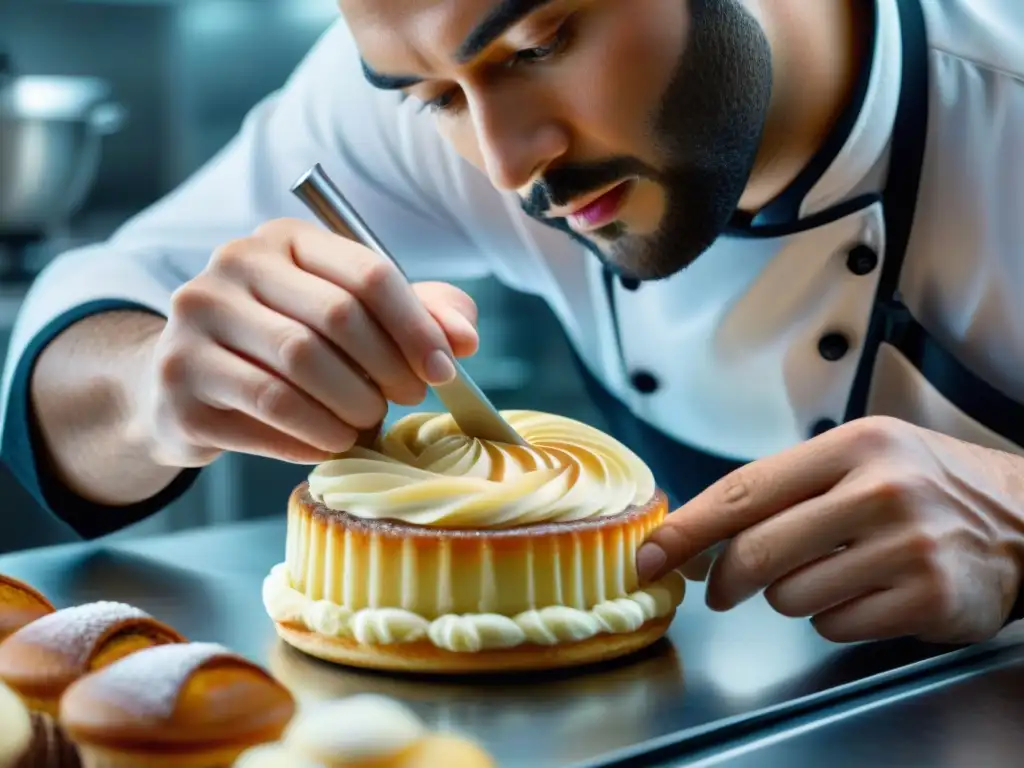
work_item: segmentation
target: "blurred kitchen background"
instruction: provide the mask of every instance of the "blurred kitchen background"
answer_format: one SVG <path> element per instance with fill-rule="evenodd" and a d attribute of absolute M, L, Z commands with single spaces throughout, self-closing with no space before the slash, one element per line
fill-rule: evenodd
<path fill-rule="evenodd" d="M 215 153 L 236 131 L 245 113 L 261 97 L 279 87 L 316 39 L 336 17 L 335 0 L 0 0 L 0 225 L 0 353 L 5 357 L 10 332 L 24 294 L 38 268 L 72 245 L 101 240 L 130 215 L 163 196 Z M 480 304 L 481 352 L 465 366 L 500 407 L 527 407 L 560 413 L 603 426 L 583 391 L 559 327 L 545 305 L 487 280 L 464 285 Z M 159 515 L 117 536 L 132 536 L 282 514 L 289 489 L 309 470 L 250 457 L 230 456 L 217 461 L 183 499 Z M 2 96 L 4 88 L 17 87 L 19 77 L 62 77 L 64 116 L 80 116 L 92 88 L 109 88 L 111 108 L 96 114 L 94 129 L 108 133 L 96 140 L 96 155 L 80 130 L 73 141 L 56 141 L 43 149 L 19 133 L 32 128 Z M 70 540 L 68 532 L 41 512 L 4 468 L 0 473 L 0 552 Z M 12 189 L 28 177 L 52 174 L 61 180 L 51 192 L 16 207 Z M 69 197 L 82 199 L 73 211 L 42 227 L 34 218 L 34 209 L 58 210 Z M 68 182 L 67 168 L 78 168 L 79 186 Z M 33 130 L 60 128 L 37 124 Z M 439 407 L 433 400 L 421 407 Z"/>

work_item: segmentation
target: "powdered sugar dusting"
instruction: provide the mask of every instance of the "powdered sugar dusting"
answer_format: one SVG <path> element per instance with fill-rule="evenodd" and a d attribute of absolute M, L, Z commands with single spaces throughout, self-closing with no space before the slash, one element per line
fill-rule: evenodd
<path fill-rule="evenodd" d="M 77 667 L 84 669 L 95 653 L 97 646 L 111 630 L 126 622 L 142 619 L 153 619 L 150 615 L 139 609 L 123 603 L 101 601 L 65 609 L 43 616 L 20 630 L 17 634 L 19 641 L 60 651 Z"/>
<path fill-rule="evenodd" d="M 127 656 L 97 673 L 93 683 L 97 688 L 97 694 L 125 709 L 147 718 L 166 719 L 172 716 L 181 691 L 193 674 L 210 661 L 221 657 L 240 658 L 219 643 L 195 643 L 171 644 L 149 648 Z"/>

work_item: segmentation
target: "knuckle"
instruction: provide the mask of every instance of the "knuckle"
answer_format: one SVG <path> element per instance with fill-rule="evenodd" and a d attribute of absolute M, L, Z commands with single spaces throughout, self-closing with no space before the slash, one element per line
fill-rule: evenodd
<path fill-rule="evenodd" d="M 227 276 L 238 276 L 246 271 L 254 245 L 252 238 L 240 238 L 226 243 L 215 250 L 211 260 L 212 268 Z"/>
<path fill-rule="evenodd" d="M 891 449 L 900 438 L 905 426 L 900 420 L 886 416 L 868 416 L 850 422 L 843 427 L 846 435 L 852 444 L 853 448 L 869 455 L 882 453 Z"/>
<path fill-rule="evenodd" d="M 332 338 L 339 339 L 347 336 L 357 309 L 355 299 L 349 295 L 344 295 L 333 302 L 325 309 L 324 324 Z"/>
<path fill-rule="evenodd" d="M 190 370 L 190 356 L 182 349 L 176 348 L 165 351 L 156 358 L 156 371 L 159 382 L 167 388 L 178 389 L 185 385 L 189 378 Z"/>
<path fill-rule="evenodd" d="M 764 538 L 753 533 L 747 533 L 738 535 L 733 541 L 730 547 L 732 551 L 732 559 L 737 569 L 746 574 L 756 576 L 768 572 L 772 566 L 773 560 L 771 550 Z"/>
<path fill-rule="evenodd" d="M 940 544 L 937 538 L 922 530 L 913 532 L 904 542 L 904 553 L 914 565 L 916 570 L 927 578 L 930 583 L 943 579 L 943 573 L 939 565 L 938 559 L 940 548 Z"/>
<path fill-rule="evenodd" d="M 750 472 L 743 467 L 727 474 L 720 482 L 718 503 L 723 507 L 723 514 L 739 513 L 748 508 L 754 496 L 753 479 Z"/>
<path fill-rule="evenodd" d="M 253 386 L 251 395 L 252 403 L 256 413 L 268 416 L 277 416 L 287 411 L 290 405 L 291 393 L 288 387 L 281 381 L 275 378 L 267 376 Z"/>
<path fill-rule="evenodd" d="M 172 294 L 170 300 L 171 315 L 183 318 L 192 318 L 202 315 L 210 310 L 214 305 L 216 298 L 213 292 L 207 289 L 203 282 L 197 278 L 177 288 Z"/>
<path fill-rule="evenodd" d="M 927 479 L 911 467 L 893 467 L 877 476 L 871 484 L 871 496 L 877 501 L 885 505 L 902 509 L 908 512 L 914 508 L 914 504 L 928 493 Z"/>
<path fill-rule="evenodd" d="M 286 371 L 293 372 L 304 370 L 316 356 L 318 344 L 315 333 L 307 328 L 301 326 L 289 330 L 283 334 L 277 346 L 278 359 Z"/>
<path fill-rule="evenodd" d="M 356 278 L 358 289 L 361 293 L 372 294 L 378 291 L 391 280 L 396 272 L 395 268 L 387 259 L 377 258 L 365 260 L 358 270 Z"/>

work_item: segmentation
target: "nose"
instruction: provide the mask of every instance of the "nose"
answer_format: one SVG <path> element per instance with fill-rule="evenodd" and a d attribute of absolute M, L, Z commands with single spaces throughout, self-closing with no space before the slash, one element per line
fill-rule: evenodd
<path fill-rule="evenodd" d="M 493 186 L 502 191 L 514 191 L 526 187 L 552 162 L 568 152 L 570 141 L 568 130 L 560 124 L 555 114 L 538 101 L 511 94 L 499 95 L 494 94 L 477 97 L 470 105 L 476 139 L 484 168 Z"/>

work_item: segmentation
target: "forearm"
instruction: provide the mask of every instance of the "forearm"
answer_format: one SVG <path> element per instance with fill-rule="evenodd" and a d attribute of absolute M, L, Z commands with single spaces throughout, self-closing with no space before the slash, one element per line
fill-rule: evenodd
<path fill-rule="evenodd" d="M 51 470 L 67 488 L 88 501 L 107 506 L 126 506 L 155 496 L 172 481 L 181 469 L 157 465 L 150 457 L 141 439 L 129 429 L 136 411 L 140 384 L 145 381 L 148 362 L 166 320 L 146 313 L 124 311 L 95 315 L 71 326 L 48 345 L 39 358 L 31 380 L 31 407 L 42 438 L 39 460 L 48 462 Z"/>

